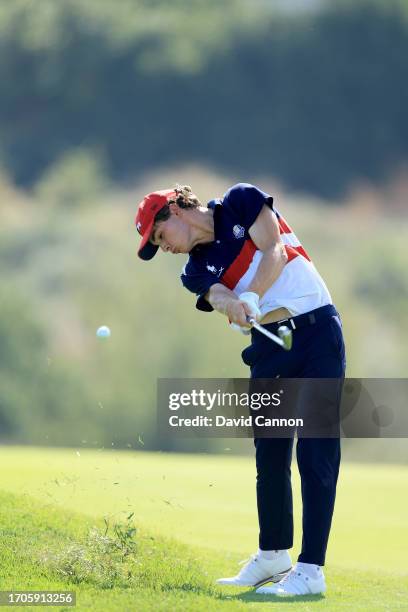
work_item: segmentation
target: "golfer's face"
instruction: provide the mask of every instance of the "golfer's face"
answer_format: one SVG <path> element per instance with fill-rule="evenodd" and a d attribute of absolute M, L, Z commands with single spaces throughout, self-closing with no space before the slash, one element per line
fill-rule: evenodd
<path fill-rule="evenodd" d="M 176 215 L 171 215 L 168 220 L 159 222 L 156 227 L 150 242 L 157 245 L 165 252 L 171 252 L 172 254 L 183 253 L 188 253 L 191 249 L 191 235 L 190 226 Z"/>

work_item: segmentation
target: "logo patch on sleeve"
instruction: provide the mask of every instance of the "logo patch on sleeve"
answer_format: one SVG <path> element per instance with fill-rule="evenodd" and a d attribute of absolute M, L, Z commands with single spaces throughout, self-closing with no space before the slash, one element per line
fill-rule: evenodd
<path fill-rule="evenodd" d="M 236 239 L 240 239 L 244 237 L 245 231 L 245 230 L 242 226 L 238 225 L 235 225 L 233 228 L 233 232 L 234 236 Z"/>

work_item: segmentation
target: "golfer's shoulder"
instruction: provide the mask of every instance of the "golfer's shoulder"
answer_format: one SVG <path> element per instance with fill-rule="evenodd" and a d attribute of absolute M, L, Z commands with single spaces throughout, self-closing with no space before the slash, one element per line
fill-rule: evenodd
<path fill-rule="evenodd" d="M 252 192 L 257 189 L 254 185 L 247 183 L 241 182 L 233 185 L 223 194 L 222 201 L 223 207 L 231 208 L 233 209 L 237 207 L 242 204 L 246 200 L 251 197 Z"/>
<path fill-rule="evenodd" d="M 254 185 L 249 183 L 243 182 L 238 182 L 227 189 L 224 195 L 224 199 L 233 199 L 237 198 L 242 197 L 249 193 L 253 190 L 255 190 L 258 188 Z"/>
<path fill-rule="evenodd" d="M 225 193 L 222 199 L 222 205 L 237 209 L 259 203 L 268 203 L 272 208 L 273 201 L 273 197 L 258 187 L 250 183 L 240 182 L 229 188 Z"/>
<path fill-rule="evenodd" d="M 262 209 L 264 203 L 273 210 L 273 197 L 256 186 L 250 183 L 240 182 L 229 188 L 224 195 L 222 200 L 223 208 L 237 218 L 235 219 L 241 222 L 246 226 L 250 226 L 254 221 Z"/>
<path fill-rule="evenodd" d="M 231 202 L 242 201 L 260 197 L 265 198 L 265 197 L 269 198 L 272 197 L 257 186 L 250 183 L 243 182 L 239 182 L 230 187 L 225 193 L 223 197 L 223 204 L 226 201 Z"/>

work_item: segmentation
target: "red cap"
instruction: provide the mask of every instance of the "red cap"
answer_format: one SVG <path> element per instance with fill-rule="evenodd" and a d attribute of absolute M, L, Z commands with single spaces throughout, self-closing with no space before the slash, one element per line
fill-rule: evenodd
<path fill-rule="evenodd" d="M 160 210 L 168 203 L 169 199 L 174 199 L 177 193 L 173 190 L 162 190 L 147 194 L 139 205 L 135 220 L 136 228 L 139 233 L 142 237 L 138 252 L 139 257 L 144 260 L 149 260 L 153 258 L 159 247 L 151 243 L 150 239 L 153 228 L 155 217 Z"/>

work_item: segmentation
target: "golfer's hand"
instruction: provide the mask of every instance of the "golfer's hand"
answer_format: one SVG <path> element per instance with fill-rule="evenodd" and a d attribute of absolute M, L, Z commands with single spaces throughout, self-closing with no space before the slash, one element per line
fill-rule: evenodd
<path fill-rule="evenodd" d="M 226 310 L 226 314 L 228 317 L 231 324 L 237 325 L 241 327 L 249 329 L 251 327 L 247 321 L 246 317 L 251 315 L 251 308 L 247 303 L 243 302 L 238 299 L 232 299 L 227 303 Z"/>
<path fill-rule="evenodd" d="M 244 305 L 246 312 L 249 317 L 258 321 L 261 319 L 261 311 L 259 305 L 259 296 L 256 292 L 247 291 L 239 294 L 239 299 Z"/>

